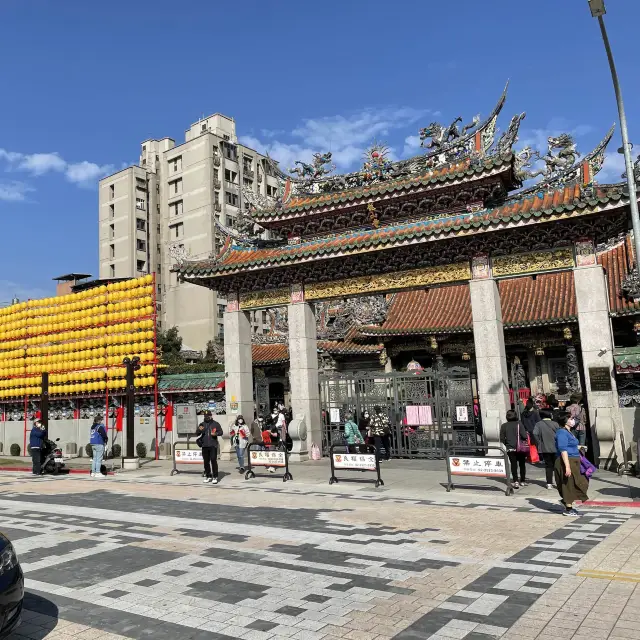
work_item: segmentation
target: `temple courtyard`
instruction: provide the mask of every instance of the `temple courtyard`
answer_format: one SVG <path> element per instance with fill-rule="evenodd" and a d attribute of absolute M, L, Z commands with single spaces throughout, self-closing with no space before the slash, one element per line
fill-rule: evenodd
<path fill-rule="evenodd" d="M 532 484 L 507 498 L 499 481 L 477 478 L 447 494 L 444 462 L 399 460 L 383 466 L 384 487 L 374 489 L 367 473 L 339 474 L 340 482 L 329 487 L 327 461 L 292 465 L 293 483 L 270 475 L 246 481 L 227 463 L 223 463 L 219 486 L 203 485 L 197 471 L 169 477 L 167 463 L 153 463 L 139 471 L 97 480 L 81 475 L 33 479 L 20 472 L 0 473 L 0 528 L 14 542 L 26 579 L 24 623 L 11 638 L 113 640 L 117 638 L 192 639 L 346 638 L 355 640 L 432 638 L 466 640 L 557 638 L 595 640 L 636 638 L 640 621 L 640 510 L 630 506 L 640 491 L 640 480 L 600 471 L 592 483 L 592 504 L 582 506 L 582 518 L 562 517 L 556 494 L 543 488 L 542 470 L 531 468 Z"/>

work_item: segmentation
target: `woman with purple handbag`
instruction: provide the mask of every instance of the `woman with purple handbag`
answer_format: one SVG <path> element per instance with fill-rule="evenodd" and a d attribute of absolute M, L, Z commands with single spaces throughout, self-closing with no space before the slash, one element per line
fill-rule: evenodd
<path fill-rule="evenodd" d="M 527 486 L 526 477 L 526 457 L 529 451 L 529 446 L 528 435 L 526 429 L 518 419 L 515 411 L 509 410 L 506 415 L 507 422 L 503 423 L 500 428 L 500 442 L 505 445 L 509 459 L 513 481 L 513 486 L 516 490 L 522 486 Z M 520 473 L 518 482 L 518 468 Z"/>
<path fill-rule="evenodd" d="M 554 469 L 555 473 L 556 485 L 565 508 L 563 515 L 568 516 L 580 516 L 573 506 L 576 501 L 586 501 L 588 498 L 587 494 L 590 476 L 582 472 L 582 464 L 578 439 L 571 433 L 574 423 L 573 418 L 559 417 L 558 421 L 560 428 L 556 433 L 556 443 L 557 457 Z"/>

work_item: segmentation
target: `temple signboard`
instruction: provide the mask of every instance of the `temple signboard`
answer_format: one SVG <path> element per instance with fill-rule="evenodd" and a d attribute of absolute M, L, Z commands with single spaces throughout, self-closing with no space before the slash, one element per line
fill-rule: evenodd
<path fill-rule="evenodd" d="M 611 372 L 608 367 L 588 367 L 591 391 L 599 391 L 603 392 L 612 391 Z"/>

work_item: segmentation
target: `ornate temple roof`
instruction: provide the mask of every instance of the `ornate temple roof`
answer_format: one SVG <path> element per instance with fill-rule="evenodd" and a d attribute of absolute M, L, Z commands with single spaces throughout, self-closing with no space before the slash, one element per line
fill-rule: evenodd
<path fill-rule="evenodd" d="M 376 228 L 363 229 L 274 248 L 254 248 L 229 245 L 217 260 L 209 260 L 185 263 L 180 269 L 180 276 L 187 280 L 220 276 L 227 274 L 301 263 L 314 260 L 392 248 L 399 245 L 414 244 L 501 229 L 515 225 L 540 223 L 597 213 L 618 207 L 627 203 L 629 197 L 623 189 L 597 187 L 593 192 L 586 192 L 577 183 L 548 191 L 527 195 L 521 199 L 515 199 L 498 207 L 455 215 L 448 215 Z"/>
<path fill-rule="evenodd" d="M 211 372 L 207 373 L 173 374 L 160 376 L 158 380 L 158 390 L 161 392 L 186 392 L 213 391 L 225 378 L 225 372 Z"/>

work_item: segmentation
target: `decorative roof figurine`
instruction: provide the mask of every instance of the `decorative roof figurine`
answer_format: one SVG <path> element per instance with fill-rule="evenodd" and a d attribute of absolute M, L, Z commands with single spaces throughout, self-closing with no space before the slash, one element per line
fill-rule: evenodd
<path fill-rule="evenodd" d="M 419 134 L 421 142 L 420 146 L 429 149 L 433 149 L 439 151 L 448 146 L 453 142 L 465 137 L 468 132 L 479 124 L 481 115 L 477 114 L 473 119 L 471 123 L 464 126 L 461 132 L 457 125 L 462 121 L 462 117 L 457 117 L 448 127 L 444 127 L 440 124 L 436 122 L 432 122 L 427 127 L 420 129 Z M 426 145 L 424 143 L 427 138 L 431 138 L 431 142 Z"/>

